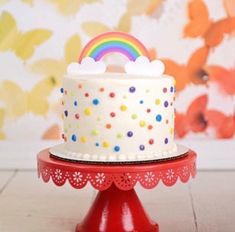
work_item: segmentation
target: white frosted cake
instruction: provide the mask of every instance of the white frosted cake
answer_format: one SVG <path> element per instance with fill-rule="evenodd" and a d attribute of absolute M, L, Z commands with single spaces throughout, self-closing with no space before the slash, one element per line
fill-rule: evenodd
<path fill-rule="evenodd" d="M 63 117 L 64 133 L 62 136 L 64 140 L 64 144 L 51 149 L 51 153 L 62 158 L 87 161 L 128 161 L 151 160 L 168 158 L 179 155 L 176 144 L 174 142 L 174 107 L 175 93 L 174 80 L 171 76 L 163 75 L 164 65 L 159 61 L 154 61 L 150 62 L 146 57 L 142 56 L 133 61 L 129 61 L 125 67 L 126 73 L 106 73 L 104 63 L 95 59 L 89 57 L 81 60 L 80 64 L 71 64 L 68 68 L 68 73 L 64 78 L 61 90 L 63 97 L 62 103 L 63 107 Z"/>

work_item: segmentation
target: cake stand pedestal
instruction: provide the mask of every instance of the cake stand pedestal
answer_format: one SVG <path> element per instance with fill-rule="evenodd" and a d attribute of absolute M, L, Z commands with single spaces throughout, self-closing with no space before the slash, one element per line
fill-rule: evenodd
<path fill-rule="evenodd" d="M 129 231 L 138 232 L 159 232 L 158 224 L 150 219 L 146 213 L 134 189 L 138 181 L 143 188 L 150 189 L 156 187 L 160 180 L 167 186 L 171 186 L 175 184 L 179 178 L 184 184 L 189 180 L 190 176 L 194 177 L 196 173 L 196 153 L 191 150 L 184 157 L 172 160 L 152 163 L 140 163 L 120 165 L 79 163 L 69 162 L 51 158 L 49 153 L 49 149 L 40 152 L 37 157 L 38 163 L 38 174 L 46 183 L 51 179 L 58 186 L 63 186 L 67 180 L 73 188 L 79 189 L 84 188 L 88 181 L 93 187 L 99 191 L 93 204 L 83 221 L 77 225 L 75 232 L 125 232 Z"/>

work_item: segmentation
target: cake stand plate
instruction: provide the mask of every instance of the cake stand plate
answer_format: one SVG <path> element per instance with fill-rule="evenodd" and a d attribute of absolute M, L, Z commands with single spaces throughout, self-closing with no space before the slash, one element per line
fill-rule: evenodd
<path fill-rule="evenodd" d="M 141 155 L 140 157 L 136 156 L 133 154 L 125 156 L 115 155 L 105 155 L 107 156 L 97 155 L 81 154 L 73 152 L 70 152 L 66 150 L 65 143 L 60 144 L 56 145 L 49 150 L 50 154 L 56 158 L 57 157 L 65 160 L 68 161 L 76 162 L 76 161 L 80 162 L 99 163 L 104 163 L 121 164 L 135 163 L 144 162 L 156 162 L 171 159 L 177 158 L 187 153 L 189 149 L 186 147 L 182 145 L 177 144 L 174 151 L 167 153 L 159 155 L 160 154 L 151 154 L 150 156 L 146 155 L 147 156 Z"/>
<path fill-rule="evenodd" d="M 160 180 L 167 186 L 173 186 L 179 179 L 184 183 L 188 181 L 190 177 L 194 177 L 196 173 L 196 153 L 189 149 L 185 157 L 163 162 L 143 164 L 116 165 L 74 163 L 51 158 L 49 152 L 49 148 L 40 152 L 37 157 L 38 163 L 38 174 L 46 183 L 51 179 L 58 186 L 62 186 L 68 181 L 73 188 L 80 189 L 85 187 L 88 182 L 99 192 L 92 206 L 84 219 L 76 228 L 75 232 L 99 232 L 103 231 L 108 232 L 123 232 L 127 231 L 144 232 L 159 232 L 158 224 L 154 222 L 148 217 L 133 187 L 139 182 L 141 186 L 147 189 L 155 188 Z"/>

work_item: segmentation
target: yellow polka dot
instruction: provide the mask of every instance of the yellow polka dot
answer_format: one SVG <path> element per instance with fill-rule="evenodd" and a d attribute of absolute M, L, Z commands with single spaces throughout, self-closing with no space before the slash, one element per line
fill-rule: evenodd
<path fill-rule="evenodd" d="M 159 105 L 160 103 L 160 99 L 156 99 L 155 102 L 156 105 Z"/>
<path fill-rule="evenodd" d="M 173 134 L 174 130 L 173 128 L 170 128 L 170 134 Z"/>
<path fill-rule="evenodd" d="M 77 128 L 81 127 L 79 126 L 81 125 L 77 124 Z"/>
<path fill-rule="evenodd" d="M 70 95 L 73 97 L 74 95 L 74 93 L 72 91 Z"/>
<path fill-rule="evenodd" d="M 66 129 L 65 127 L 64 132 L 67 133 L 68 131 L 67 127 Z"/>
<path fill-rule="evenodd" d="M 102 144 L 102 145 L 104 148 L 108 148 L 109 147 L 109 143 L 106 141 L 105 140 Z"/>
<path fill-rule="evenodd" d="M 84 136 L 83 135 L 80 139 L 80 140 L 82 143 L 86 143 L 87 142 L 87 138 Z"/>
<path fill-rule="evenodd" d="M 140 127 L 144 127 L 146 124 L 144 120 L 141 120 L 139 123 Z"/>
<path fill-rule="evenodd" d="M 120 108 L 121 111 L 126 111 L 127 110 L 127 106 L 125 105 L 121 105 Z"/>
<path fill-rule="evenodd" d="M 84 111 L 84 114 L 88 116 L 92 115 L 90 114 L 92 113 L 90 108 L 86 108 Z"/>
<path fill-rule="evenodd" d="M 61 114 L 61 117 L 63 121 L 64 119 L 64 114 Z"/>
<path fill-rule="evenodd" d="M 118 139 L 120 139 L 124 136 L 120 133 L 118 133 L 117 136 Z"/>
<path fill-rule="evenodd" d="M 137 119 L 138 115 L 137 117 L 137 114 L 132 114 L 131 118 L 134 120 Z"/>
<path fill-rule="evenodd" d="M 99 134 L 99 131 L 97 130 L 92 130 L 92 135 L 95 136 Z"/>

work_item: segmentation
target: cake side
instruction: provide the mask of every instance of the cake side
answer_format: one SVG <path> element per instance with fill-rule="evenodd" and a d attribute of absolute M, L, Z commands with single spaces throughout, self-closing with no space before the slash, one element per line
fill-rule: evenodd
<path fill-rule="evenodd" d="M 174 142 L 174 80 L 171 76 L 163 75 L 157 78 L 139 75 L 104 73 L 106 74 L 80 75 L 67 75 L 63 81 L 63 112 L 65 149 L 68 154 L 78 157 L 84 156 L 88 159 L 115 160 L 141 159 L 148 158 L 159 158 L 167 156 L 176 150 L 176 146 Z"/>

